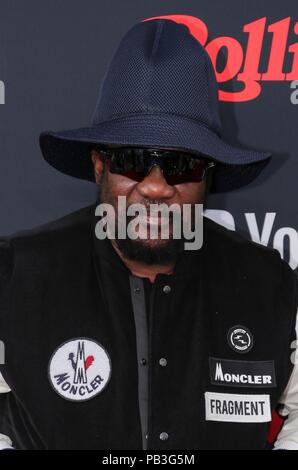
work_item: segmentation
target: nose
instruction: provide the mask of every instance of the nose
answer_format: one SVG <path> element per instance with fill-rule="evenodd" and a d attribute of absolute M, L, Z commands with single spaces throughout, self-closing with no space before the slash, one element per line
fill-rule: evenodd
<path fill-rule="evenodd" d="M 144 197 L 151 199 L 167 199 L 173 197 L 175 192 L 175 188 L 168 184 L 159 166 L 155 164 L 151 169 L 148 175 L 144 177 L 142 181 L 138 185 L 138 190 L 140 194 Z"/>

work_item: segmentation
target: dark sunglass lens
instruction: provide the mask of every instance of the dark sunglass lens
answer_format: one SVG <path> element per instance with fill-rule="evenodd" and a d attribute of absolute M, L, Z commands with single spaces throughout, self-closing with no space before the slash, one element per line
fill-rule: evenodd
<path fill-rule="evenodd" d="M 149 169 L 155 165 L 159 165 L 169 185 L 175 185 L 190 182 L 200 182 L 204 178 L 208 163 L 206 160 L 193 157 L 185 152 L 169 150 L 161 150 L 137 148 L 127 148 L 123 149 L 116 149 L 110 152 L 109 167 L 111 172 L 123 175 L 135 181 L 142 181 L 144 177 L 148 174 Z"/>
<path fill-rule="evenodd" d="M 169 171 L 166 175 L 168 184 L 175 185 L 180 184 L 188 182 L 201 182 L 204 177 L 205 172 L 207 165 L 204 161 L 190 157 L 184 156 L 181 160 L 173 166 L 172 171 Z"/>
<path fill-rule="evenodd" d="M 142 149 L 119 149 L 113 151 L 110 159 L 110 171 L 113 173 L 120 174 L 136 181 L 141 181 L 144 176 L 144 166 L 142 154 Z"/>
<path fill-rule="evenodd" d="M 184 169 L 185 162 L 184 162 L 183 158 L 178 155 L 172 155 L 168 157 L 164 157 L 163 164 L 164 172 L 169 176 L 179 175 L 179 174 L 183 173 Z"/>

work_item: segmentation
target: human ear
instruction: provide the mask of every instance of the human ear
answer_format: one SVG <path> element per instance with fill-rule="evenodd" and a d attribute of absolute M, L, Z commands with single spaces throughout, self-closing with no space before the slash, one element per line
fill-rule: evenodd
<path fill-rule="evenodd" d="M 103 157 L 97 150 L 93 149 L 92 149 L 90 153 L 91 158 L 93 163 L 94 169 L 94 174 L 96 183 L 99 183 L 101 179 L 103 171 L 104 165 Z"/>

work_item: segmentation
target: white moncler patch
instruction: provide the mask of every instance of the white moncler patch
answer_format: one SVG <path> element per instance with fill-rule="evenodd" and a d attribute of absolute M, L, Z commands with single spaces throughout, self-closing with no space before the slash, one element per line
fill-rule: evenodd
<path fill-rule="evenodd" d="M 94 397 L 102 391 L 106 386 L 110 378 L 111 372 L 111 362 L 109 356 L 103 347 L 95 341 L 87 338 L 78 338 L 67 341 L 58 347 L 50 359 L 48 372 L 50 382 L 56 392 L 65 399 L 73 401 L 85 401 Z"/>

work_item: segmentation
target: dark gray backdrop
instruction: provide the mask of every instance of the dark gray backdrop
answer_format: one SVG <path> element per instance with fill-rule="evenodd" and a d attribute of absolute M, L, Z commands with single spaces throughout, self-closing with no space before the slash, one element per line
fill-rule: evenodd
<path fill-rule="evenodd" d="M 95 186 L 58 173 L 43 161 L 38 144 L 39 133 L 46 129 L 60 129 L 85 126 L 90 122 L 102 77 L 109 60 L 122 36 L 135 23 L 149 17 L 170 14 L 192 15 L 203 20 L 208 27 L 209 40 L 221 36 L 231 36 L 240 42 L 245 53 L 248 35 L 242 31 L 244 25 L 263 17 L 267 18 L 267 26 L 290 16 L 291 20 L 287 48 L 298 41 L 294 28 L 297 16 L 297 2 L 293 0 L 274 1 L 238 0 L 197 0 L 169 1 L 61 0 L 0 0 L 0 79 L 5 87 L 5 104 L 0 104 L 0 234 L 3 235 L 49 221 L 93 202 L 95 195 Z M 297 183 L 298 165 L 296 151 L 298 137 L 298 106 L 291 101 L 290 81 L 262 81 L 262 91 L 256 100 L 240 103 L 220 102 L 225 136 L 231 143 L 274 152 L 275 158 L 255 183 L 229 194 L 219 194 L 209 199 L 209 215 L 229 223 L 234 222 L 236 230 L 244 232 L 248 238 L 257 239 L 258 229 L 264 244 L 275 245 L 295 270 L 298 262 L 297 205 L 298 187 Z M 266 71 L 273 33 L 265 32 L 259 71 Z M 290 71 L 294 54 L 286 52 L 284 60 L 284 72 Z M 220 87 L 231 91 L 239 85 L 234 80 Z"/>

